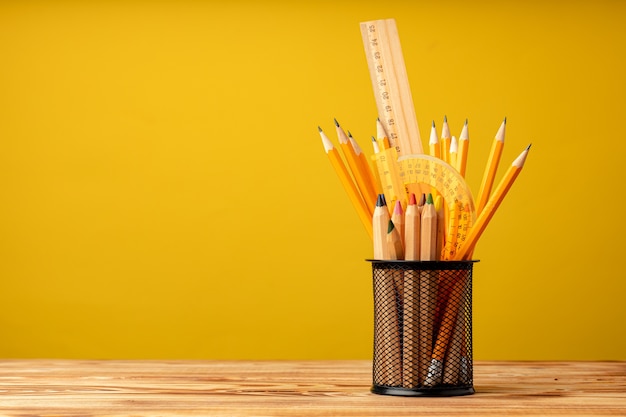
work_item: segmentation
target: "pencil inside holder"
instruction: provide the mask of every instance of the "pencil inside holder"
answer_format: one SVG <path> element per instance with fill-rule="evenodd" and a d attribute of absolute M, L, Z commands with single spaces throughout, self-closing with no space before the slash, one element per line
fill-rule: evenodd
<path fill-rule="evenodd" d="M 472 283 L 473 261 L 385 261 L 371 260 L 373 273 L 374 311 L 374 343 L 372 392 L 379 394 L 407 396 L 453 396 L 473 394 L 472 323 Z"/>

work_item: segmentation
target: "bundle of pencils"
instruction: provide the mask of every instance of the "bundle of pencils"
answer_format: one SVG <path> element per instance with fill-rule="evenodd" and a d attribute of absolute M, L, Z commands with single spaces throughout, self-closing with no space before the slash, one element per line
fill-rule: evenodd
<path fill-rule="evenodd" d="M 380 339 L 386 341 L 382 350 L 400 351 L 400 360 L 384 362 L 382 385 L 409 387 L 434 386 L 442 382 L 450 384 L 464 380 L 459 369 L 468 336 L 463 329 L 464 307 L 461 300 L 465 298 L 470 275 L 453 268 L 449 270 L 433 261 L 471 261 L 476 244 L 524 166 L 530 145 L 521 152 L 496 184 L 496 179 L 504 146 L 506 117 L 495 134 L 476 200 L 466 182 L 469 151 L 469 128 L 466 120 L 458 137 L 451 135 L 448 120 L 444 117 L 440 136 L 432 121 L 428 146 L 429 155 L 424 154 L 394 19 L 361 22 L 361 30 L 377 106 L 376 135 L 372 137 L 372 153 L 367 157 L 350 133 L 346 133 L 335 118 L 335 129 L 343 158 L 323 130 L 318 126 L 324 148 L 373 244 L 374 261 L 412 261 L 389 270 L 389 278 L 381 279 L 378 303 L 388 303 L 393 312 L 376 315 L 389 321 L 381 324 Z M 404 364 L 396 373 L 397 363 Z"/>
<path fill-rule="evenodd" d="M 368 158 L 351 134 L 345 132 L 335 118 L 334 122 L 342 157 L 324 131 L 318 127 L 324 148 L 352 203 L 368 234 L 374 242 L 374 259 L 401 260 L 470 260 L 476 244 L 524 166 L 530 145 L 513 161 L 499 183 L 495 182 L 504 145 L 506 118 L 501 124 L 495 135 L 477 198 L 475 202 L 464 179 L 466 171 L 469 151 L 469 128 L 466 120 L 458 139 L 450 134 L 447 117 L 444 118 L 440 139 L 437 134 L 433 120 L 429 142 L 430 156 L 440 161 L 440 168 L 454 173 L 454 183 L 440 181 L 438 187 L 428 183 L 413 183 L 408 181 L 398 157 L 396 148 L 392 146 L 379 118 L 376 122 L 376 137 L 372 137 L 373 152 Z M 452 186 L 468 191 L 469 204 L 465 207 L 467 231 L 459 236 L 459 214 L 449 208 L 444 198 L 445 188 Z M 454 239 L 455 250 L 446 250 Z M 409 155 L 415 159 L 421 156 Z M 457 202 L 449 202 L 454 207 Z"/>

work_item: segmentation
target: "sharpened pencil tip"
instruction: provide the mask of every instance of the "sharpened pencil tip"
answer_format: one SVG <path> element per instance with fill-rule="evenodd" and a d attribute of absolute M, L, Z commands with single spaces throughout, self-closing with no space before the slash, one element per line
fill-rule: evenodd
<path fill-rule="evenodd" d="M 318 131 L 321 133 L 323 131 L 321 127 L 319 125 L 318 127 Z"/>
<path fill-rule="evenodd" d="M 398 201 L 397 199 L 396 204 L 396 205 L 394 209 L 394 213 L 399 215 L 403 214 L 403 209 L 402 204 L 399 199 Z"/>
<path fill-rule="evenodd" d="M 340 126 L 336 118 L 334 118 L 334 122 L 337 127 L 339 127 Z"/>
<path fill-rule="evenodd" d="M 411 193 L 409 203 L 409 205 L 416 205 L 417 203 L 416 197 L 414 193 Z"/>
<path fill-rule="evenodd" d="M 528 145 L 526 149 L 527 151 L 531 148 L 532 144 L 532 143 Z"/>
<path fill-rule="evenodd" d="M 444 115 L 444 123 L 447 123 L 447 115 Z"/>
<path fill-rule="evenodd" d="M 388 230 L 387 232 L 388 234 L 392 232 L 393 232 L 393 231 L 395 227 L 395 226 L 392 220 L 389 220 L 388 226 Z"/>
<path fill-rule="evenodd" d="M 468 125 L 468 120 L 466 117 L 465 124 L 466 125 Z"/>
<path fill-rule="evenodd" d="M 347 131 L 348 137 L 352 138 L 351 132 L 349 130 Z"/>
<path fill-rule="evenodd" d="M 434 204 L 432 193 L 429 193 L 426 201 L 426 204 Z"/>
<path fill-rule="evenodd" d="M 371 137 L 372 142 L 376 143 L 376 140 L 374 136 Z"/>
<path fill-rule="evenodd" d="M 386 206 L 386 204 L 384 194 L 379 194 L 377 199 L 376 206 L 377 207 L 381 207 Z"/>
<path fill-rule="evenodd" d="M 506 124 L 507 122 L 507 117 L 504 117 L 503 123 Z"/>
<path fill-rule="evenodd" d="M 435 122 L 433 119 L 432 124 L 432 128 L 435 128 Z"/>

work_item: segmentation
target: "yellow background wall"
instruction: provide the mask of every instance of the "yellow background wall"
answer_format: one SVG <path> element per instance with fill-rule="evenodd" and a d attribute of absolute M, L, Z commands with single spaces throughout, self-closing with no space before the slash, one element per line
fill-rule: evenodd
<path fill-rule="evenodd" d="M 539 1 L 517 2 L 419 1 L 163 1 L 26 2 L 3 1 L 0 9 L 0 357 L 288 359 L 293 358 L 371 358 L 373 324 L 370 268 L 371 244 L 325 156 L 317 132 L 318 124 L 335 140 L 333 118 L 337 118 L 369 154 L 376 109 L 359 28 L 362 21 L 394 17 L 397 22 L 422 137 L 426 141 L 432 119 L 440 126 L 445 114 L 455 136 L 468 117 L 471 146 L 467 180 L 476 193 L 491 142 L 504 116 L 508 119 L 503 166 L 507 166 L 529 142 L 533 144 L 526 167 L 478 244 L 474 289 L 474 347 L 476 359 L 626 359 L 624 245 L 626 80 L 626 2 Z"/>

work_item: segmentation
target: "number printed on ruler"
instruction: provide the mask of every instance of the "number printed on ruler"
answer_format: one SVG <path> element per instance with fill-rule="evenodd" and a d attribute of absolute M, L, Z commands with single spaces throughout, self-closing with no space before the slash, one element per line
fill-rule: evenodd
<path fill-rule="evenodd" d="M 368 24 L 367 29 L 367 35 L 369 43 L 369 52 L 375 69 L 376 81 L 378 90 L 376 99 L 380 102 L 379 109 L 385 114 L 378 114 L 387 130 L 391 144 L 397 148 L 398 133 L 396 127 L 396 117 L 389 88 L 389 81 L 386 75 L 385 66 L 380 45 L 379 33 L 375 24 Z"/>
<path fill-rule="evenodd" d="M 427 155 L 409 155 L 398 158 L 399 173 L 403 183 L 411 190 L 418 184 L 426 184 L 434 188 L 443 198 L 447 213 L 447 221 L 446 240 L 443 253 L 443 259 L 453 259 L 457 251 L 466 238 L 469 231 L 475 220 L 475 210 L 473 198 L 470 190 L 465 181 L 455 168 L 437 158 Z"/>

